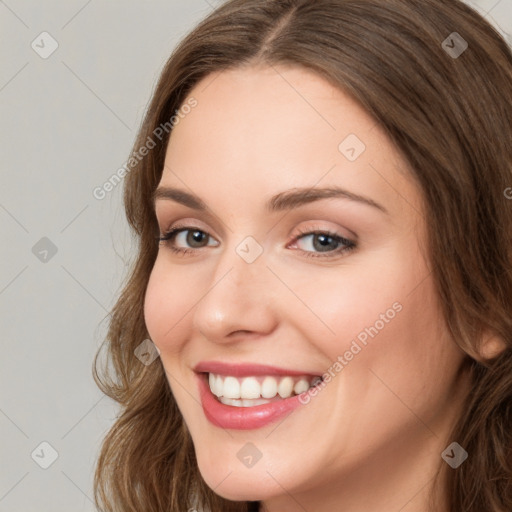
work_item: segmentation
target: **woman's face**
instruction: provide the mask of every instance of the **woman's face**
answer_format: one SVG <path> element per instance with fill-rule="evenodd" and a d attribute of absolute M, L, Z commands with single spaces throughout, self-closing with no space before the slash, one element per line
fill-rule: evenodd
<path fill-rule="evenodd" d="M 428 483 L 447 443 L 443 437 L 457 413 L 455 397 L 456 373 L 464 355 L 449 337 L 442 319 L 429 263 L 424 259 L 425 221 L 419 190 L 409 177 L 407 166 L 375 121 L 345 94 L 309 71 L 291 67 L 261 68 L 250 67 L 207 76 L 190 94 L 198 103 L 172 130 L 160 187 L 177 190 L 159 193 L 154 205 L 162 235 L 176 226 L 183 230 L 161 245 L 147 288 L 145 314 L 148 331 L 159 352 L 171 389 L 192 436 L 201 474 L 214 492 L 231 500 L 258 500 L 299 503 L 309 511 L 318 502 L 352 502 L 371 504 L 385 493 L 402 505 Z M 409 485 L 405 494 L 395 496 L 389 480 Z M 300 394 L 316 375 L 325 379 L 311 392 Z M 246 401 L 235 400 L 241 389 Z M 209 372 L 215 394 L 209 390 Z"/>

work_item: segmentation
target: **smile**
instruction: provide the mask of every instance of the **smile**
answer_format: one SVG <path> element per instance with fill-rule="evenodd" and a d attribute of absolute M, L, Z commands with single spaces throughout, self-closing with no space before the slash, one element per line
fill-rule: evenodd
<path fill-rule="evenodd" d="M 321 380 L 319 377 L 303 376 L 253 376 L 244 377 L 226 376 L 213 373 L 208 373 L 208 379 L 210 391 L 218 398 L 220 402 L 226 405 L 237 407 L 252 407 L 261 405 L 288 398 L 305 392 L 311 387 Z"/>
<path fill-rule="evenodd" d="M 218 362 L 202 362 L 194 368 L 200 395 L 202 408 L 206 419 L 215 426 L 226 429 L 249 430 L 263 427 L 279 420 L 305 404 L 299 399 L 312 387 L 322 382 L 321 376 L 298 371 L 281 369 L 272 366 L 248 364 L 239 364 L 235 365 Z"/>

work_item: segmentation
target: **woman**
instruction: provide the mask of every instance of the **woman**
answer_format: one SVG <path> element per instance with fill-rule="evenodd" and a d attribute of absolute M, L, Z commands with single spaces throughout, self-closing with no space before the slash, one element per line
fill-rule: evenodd
<path fill-rule="evenodd" d="M 107 341 L 114 379 L 94 375 L 102 390 L 121 404 L 123 411 L 104 441 L 95 478 L 96 499 L 102 510 L 143 511 L 397 511 L 503 512 L 512 510 L 512 317 L 512 205 L 508 191 L 512 185 L 512 53 L 502 38 L 480 15 L 458 0 L 229 0 L 218 8 L 179 45 L 163 70 L 133 152 L 152 143 L 125 178 L 126 215 L 139 240 L 139 253 L 125 288 L 114 309 Z"/>

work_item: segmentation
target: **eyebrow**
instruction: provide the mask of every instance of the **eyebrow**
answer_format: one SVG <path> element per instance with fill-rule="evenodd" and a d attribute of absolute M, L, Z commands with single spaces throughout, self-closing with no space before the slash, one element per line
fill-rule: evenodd
<path fill-rule="evenodd" d="M 337 198 L 345 199 L 357 202 L 377 209 L 388 215 L 388 210 L 383 206 L 372 199 L 349 191 L 339 187 L 328 187 L 326 188 L 295 188 L 277 194 L 270 198 L 265 205 L 266 210 L 271 213 L 295 208 L 324 199 Z M 157 200 L 171 200 L 198 211 L 205 212 L 208 210 L 206 203 L 197 196 L 193 194 L 177 188 L 160 186 L 155 190 L 152 197 L 154 206 Z"/>

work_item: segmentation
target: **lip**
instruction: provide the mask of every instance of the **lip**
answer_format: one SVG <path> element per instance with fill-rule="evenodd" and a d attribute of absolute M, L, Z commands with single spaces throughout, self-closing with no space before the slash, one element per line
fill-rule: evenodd
<path fill-rule="evenodd" d="M 260 428 L 274 422 L 289 413 L 303 404 L 300 400 L 301 395 L 296 395 L 292 397 L 253 407 L 236 407 L 223 404 L 217 400 L 212 393 L 207 380 L 209 376 L 205 373 L 197 373 L 196 376 L 198 383 L 203 410 L 206 417 L 213 425 L 226 429 L 249 430 Z"/>
<path fill-rule="evenodd" d="M 271 376 L 276 375 L 302 376 L 321 377 L 319 374 L 306 371 L 291 370 L 269 365 L 265 365 L 250 363 L 243 363 L 233 364 L 217 361 L 202 361 L 195 366 L 194 369 L 197 373 L 212 373 L 222 375 L 226 375 L 238 377 L 252 376 L 267 375 Z"/>

